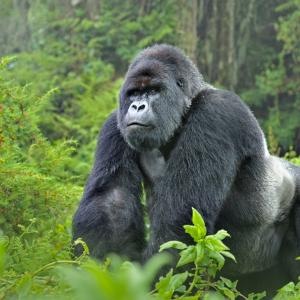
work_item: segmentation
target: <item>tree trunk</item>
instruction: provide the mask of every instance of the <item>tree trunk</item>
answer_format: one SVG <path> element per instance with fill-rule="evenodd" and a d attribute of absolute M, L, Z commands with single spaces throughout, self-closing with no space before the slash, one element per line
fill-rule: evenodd
<path fill-rule="evenodd" d="M 100 13 L 100 0 L 86 0 L 86 7 L 87 13 L 90 19 L 95 20 L 99 19 Z"/>
<path fill-rule="evenodd" d="M 295 138 L 295 144 L 294 142 L 295 146 L 295 153 L 296 151 L 297 155 L 300 155 L 300 129 L 299 127 L 296 131 Z"/>
<path fill-rule="evenodd" d="M 243 1 L 229 0 L 200 0 L 198 5 L 199 9 L 198 18 L 198 38 L 199 42 L 198 49 L 199 54 L 197 56 L 198 64 L 208 78 L 208 80 L 217 84 L 233 90 L 236 89 L 240 82 L 239 72 L 243 66 L 246 60 L 248 47 L 251 33 L 254 31 L 252 26 L 256 0 Z"/>
<path fill-rule="evenodd" d="M 29 49 L 31 34 L 28 18 L 29 8 L 30 10 L 30 5 L 29 0 L 14 0 L 13 2 L 13 6 L 15 10 L 17 13 L 17 18 L 15 18 L 14 22 L 15 22 L 14 26 L 16 30 L 13 34 L 15 42 L 15 49 L 12 50 L 16 52 L 23 51 L 25 51 Z"/>
<path fill-rule="evenodd" d="M 228 75 L 224 74 L 227 78 L 229 88 L 233 90 L 235 87 L 237 83 L 237 67 L 236 69 L 237 63 L 235 47 L 235 0 L 227 0 L 226 11 L 228 15 L 228 40 L 227 63 L 226 70 Z"/>
<path fill-rule="evenodd" d="M 254 18 L 255 14 L 255 0 L 250 0 L 245 3 L 238 2 L 240 5 L 239 9 L 236 10 L 238 16 L 242 15 L 243 16 L 237 26 L 238 30 L 236 40 L 236 48 L 237 52 L 236 59 L 236 85 L 239 77 L 239 72 L 245 63 L 247 56 L 247 50 L 249 45 L 251 30 L 252 32 L 252 22 Z M 245 13 L 242 13 L 241 9 L 245 11 Z M 246 4 L 246 9 L 244 8 Z"/>
<path fill-rule="evenodd" d="M 198 14 L 198 1 L 196 0 L 184 1 L 186 0 L 179 0 L 178 3 L 178 12 L 177 14 L 179 19 L 178 24 L 178 28 L 177 28 L 180 37 L 178 46 L 183 49 L 188 56 L 196 63 L 197 59 L 196 58 L 197 43 L 198 35 L 197 37 Z"/>

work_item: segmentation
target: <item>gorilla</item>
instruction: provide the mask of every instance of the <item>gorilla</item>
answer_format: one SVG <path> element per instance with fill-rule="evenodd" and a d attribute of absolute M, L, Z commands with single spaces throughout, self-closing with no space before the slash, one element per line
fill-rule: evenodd
<path fill-rule="evenodd" d="M 160 244 L 170 240 L 190 241 L 181 226 L 191 223 L 191 207 L 195 208 L 203 215 L 209 235 L 220 229 L 226 229 L 232 236 L 226 241 L 238 263 L 228 263 L 224 270 L 224 274 L 247 284 L 250 289 L 268 289 L 268 281 L 277 287 L 300 274 L 300 265 L 294 258 L 300 254 L 300 168 L 269 154 L 264 135 L 256 119 L 248 107 L 233 92 L 217 89 L 207 83 L 192 62 L 178 48 L 167 45 L 155 45 L 140 52 L 130 65 L 120 92 L 118 109 L 109 116 L 100 133 L 94 165 L 85 187 L 84 194 L 73 220 L 73 239 L 82 238 L 89 247 L 91 255 L 101 258 L 111 251 L 136 260 L 146 259 L 158 251 Z M 143 207 L 140 200 L 144 190 L 146 195 L 147 211 L 150 221 L 150 240 L 145 240 Z"/>

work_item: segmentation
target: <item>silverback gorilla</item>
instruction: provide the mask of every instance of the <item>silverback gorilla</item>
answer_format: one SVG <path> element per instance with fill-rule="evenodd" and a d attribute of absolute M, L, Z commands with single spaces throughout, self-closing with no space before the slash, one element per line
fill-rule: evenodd
<path fill-rule="evenodd" d="M 182 226 L 191 222 L 191 208 L 195 207 L 203 216 L 209 233 L 214 233 L 217 229 L 224 228 L 232 235 L 227 243 L 239 263 L 228 264 L 225 274 L 249 283 L 254 282 L 251 288 L 268 289 L 268 280 L 275 285 L 296 277 L 300 272 L 300 265 L 294 259 L 300 252 L 300 168 L 269 154 L 263 132 L 250 110 L 234 93 L 214 88 L 205 82 L 195 66 L 178 48 L 166 45 L 155 45 L 142 51 L 130 65 L 119 98 L 119 108 L 109 116 L 101 131 L 93 168 L 86 185 L 83 197 L 73 220 L 73 238 L 82 237 L 89 247 L 92 255 L 99 258 L 110 252 L 115 252 L 136 260 L 153 255 L 158 251 L 159 245 L 169 240 L 179 240 L 188 242 Z M 151 232 L 149 243 L 145 242 L 142 204 L 140 203 L 143 182 L 147 197 L 147 211 L 149 215 Z"/>

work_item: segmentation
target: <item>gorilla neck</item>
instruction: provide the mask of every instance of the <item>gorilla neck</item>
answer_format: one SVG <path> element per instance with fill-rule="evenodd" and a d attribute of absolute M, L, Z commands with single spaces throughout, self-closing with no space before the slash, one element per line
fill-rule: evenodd
<path fill-rule="evenodd" d="M 141 169 L 147 182 L 151 184 L 153 184 L 156 179 L 163 175 L 165 168 L 166 163 L 165 159 L 160 150 L 156 149 L 152 149 L 154 150 L 151 150 L 140 153 L 140 163 Z"/>
<path fill-rule="evenodd" d="M 178 131 L 167 143 L 158 149 L 148 150 L 150 151 L 145 151 L 140 153 L 140 165 L 145 178 L 149 183 L 153 184 L 155 180 L 163 175 L 165 170 L 166 164 L 170 156 L 172 151 L 176 145 L 179 135 Z"/>
<path fill-rule="evenodd" d="M 176 130 L 174 134 L 168 142 L 160 147 L 159 150 L 163 156 L 166 161 L 168 160 L 170 156 L 172 151 L 176 146 L 177 142 L 187 121 L 191 112 L 193 106 L 193 102 L 191 106 L 182 117 L 182 118 L 180 127 Z"/>
<path fill-rule="evenodd" d="M 170 156 L 172 151 L 175 147 L 178 140 L 179 134 L 179 132 L 177 132 L 168 142 L 159 148 L 159 150 L 166 161 L 168 160 Z"/>

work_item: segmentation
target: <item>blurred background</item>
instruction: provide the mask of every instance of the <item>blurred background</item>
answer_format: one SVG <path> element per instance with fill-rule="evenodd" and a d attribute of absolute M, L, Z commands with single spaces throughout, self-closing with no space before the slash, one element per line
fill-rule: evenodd
<path fill-rule="evenodd" d="M 9 284 L 0 281 L 0 300 L 3 293 L 14 293 L 18 287 L 24 288 L 24 275 L 54 260 L 69 257 L 70 220 L 81 195 L 83 186 L 92 164 L 98 131 L 110 112 L 116 108 L 119 90 L 129 63 L 138 51 L 155 43 L 169 43 L 182 48 L 198 67 L 206 81 L 218 87 L 235 91 L 251 107 L 264 130 L 271 152 L 283 156 L 287 151 L 290 158 L 300 154 L 300 0 L 125 0 L 0 0 L 0 7 L 0 113 L 0 232 L 5 236 L 7 253 L 5 278 Z M 38 291 L 40 282 L 34 281 L 33 290 Z"/>
<path fill-rule="evenodd" d="M 44 111 L 45 115 L 40 125 L 45 136 L 52 141 L 64 138 L 77 140 L 80 154 L 88 166 L 78 166 L 78 174 L 86 173 L 90 165 L 90 153 L 93 152 L 95 137 L 105 117 L 116 107 L 119 88 L 130 61 L 139 50 L 155 43 L 170 43 L 183 49 L 197 65 L 207 81 L 219 87 L 235 91 L 248 103 L 261 123 L 272 147 L 271 151 L 283 154 L 291 146 L 300 155 L 300 0 L 294 0 L 228 0 L 224 1 L 214 0 L 163 1 L 145 0 L 1 0 L 0 9 L 0 56 L 13 55 L 15 58 L 9 66 L 9 76 L 22 84 L 30 84 L 35 93 L 40 95 L 56 87 L 57 89 Z"/>

